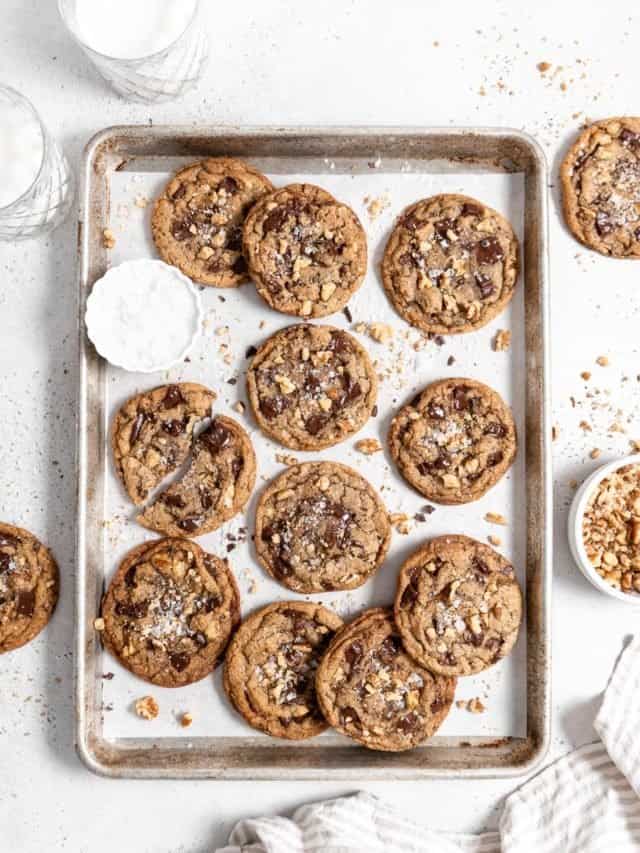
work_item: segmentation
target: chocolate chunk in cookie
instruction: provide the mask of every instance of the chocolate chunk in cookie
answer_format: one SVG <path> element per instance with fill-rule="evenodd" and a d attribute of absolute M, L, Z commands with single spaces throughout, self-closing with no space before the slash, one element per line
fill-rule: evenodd
<path fill-rule="evenodd" d="M 432 674 L 410 658 L 404 650 L 390 611 L 385 609 L 373 609 L 367 611 L 336 634 L 319 667 L 316 680 L 316 689 L 320 706 L 328 722 L 339 731 L 371 749 L 386 751 L 400 751 L 413 748 L 434 734 L 445 718 L 453 701 L 456 679 Z"/>
<path fill-rule="evenodd" d="M 286 328 L 269 338 L 259 349 L 250 366 L 247 377 L 249 398 L 259 425 L 263 432 L 290 448 L 300 450 L 316 450 L 336 444 L 361 428 L 370 416 L 376 402 L 377 382 L 375 371 L 365 350 L 349 333 L 331 327 L 300 324 Z"/>
<path fill-rule="evenodd" d="M 256 470 L 255 454 L 249 437 L 241 426 L 228 417 L 216 415 L 211 422 L 194 440 L 189 466 L 184 474 L 159 495 L 137 518 L 142 525 L 165 535 L 196 537 L 212 531 L 241 511 L 249 498 L 255 484 Z"/>
<path fill-rule="evenodd" d="M 366 480 L 351 468 L 334 462 L 311 462 L 291 467 L 270 484 L 260 497 L 256 514 L 255 545 L 260 562 L 270 574 L 287 587 L 298 593 L 310 593 L 352 589 L 362 585 L 384 560 L 390 541 L 390 526 L 386 509 L 378 495 Z"/>
<path fill-rule="evenodd" d="M 433 539 L 412 555 L 401 568 L 395 602 L 395 619 L 405 648 L 412 658 L 434 673 L 452 676 L 470 675 L 484 670 L 509 654 L 516 641 L 522 616 L 522 595 L 511 564 L 489 546 L 463 535 L 449 535 Z"/>
<path fill-rule="evenodd" d="M 453 378 L 436 382 L 428 386 L 408 405 L 401 409 L 392 422 L 388 438 L 390 451 L 404 478 L 426 498 L 442 504 L 459 504 L 477 500 L 500 480 L 514 460 L 517 446 L 516 431 L 511 411 L 498 394 L 486 385 L 471 379 Z"/>
<path fill-rule="evenodd" d="M 284 313 L 305 317 L 323 317 L 342 309 L 364 280 L 367 264 L 367 247 L 365 233 L 355 213 L 324 190 L 309 184 L 292 184 L 263 197 L 252 209 L 245 222 L 243 233 L 244 253 L 259 294 L 273 308 Z"/>
<path fill-rule="evenodd" d="M 568 226 L 576 238 L 590 248 L 611 257 L 640 258 L 640 118 L 622 117 L 601 120 L 587 127 L 580 135 L 564 159 L 561 169 L 564 214 Z"/>
<path fill-rule="evenodd" d="M 175 471 L 187 458 L 191 445 L 194 427 L 210 414 L 212 404 L 216 397 L 215 393 L 202 385 L 191 383 L 179 383 L 159 387 L 131 398 L 117 412 L 113 421 L 111 440 L 116 471 L 132 501 L 138 505 L 144 503 L 150 492 L 169 474 Z"/>
<path fill-rule="evenodd" d="M 327 725 L 318 707 L 315 689 L 315 676 L 320 659 L 336 630 L 341 627 L 342 621 L 335 613 L 317 604 L 297 602 L 279 602 L 267 606 L 249 616 L 234 635 L 227 652 L 224 673 L 224 687 L 235 708 L 251 726 L 272 736 L 295 740 L 313 737 L 326 729 Z"/>
<path fill-rule="evenodd" d="M 152 235 L 161 257 L 201 284 L 219 287 L 234 287 L 249 280 L 247 268 L 242 252 L 242 229 L 247 213 L 258 199 L 274 188 L 266 177 L 246 163 L 230 158 L 211 158 L 183 168 L 170 181 L 161 197 L 156 201 L 152 217 Z"/>
<path fill-rule="evenodd" d="M 501 214 L 472 198 L 454 194 L 442 194 L 417 202 L 406 210 L 399 220 L 387 244 L 382 264 L 383 283 L 389 297 L 399 314 L 412 325 L 426 332 L 441 334 L 467 333 L 483 326 L 502 312 L 512 297 L 518 274 L 518 243 L 511 225 Z"/>
<path fill-rule="evenodd" d="M 36 637 L 49 621 L 57 603 L 59 587 L 59 574 L 57 565 L 49 551 L 29 531 L 0 522 L 0 654 L 20 647 Z"/>
<path fill-rule="evenodd" d="M 124 559 L 110 584 L 102 604 L 102 614 L 105 625 L 102 637 L 105 647 L 118 658 L 125 667 L 141 678 L 159 686 L 178 687 L 200 680 L 212 671 L 220 663 L 231 633 L 239 623 L 240 613 L 239 593 L 234 579 L 226 563 L 213 555 L 203 552 L 198 545 L 187 540 L 173 538 L 160 540 L 138 546 Z"/>

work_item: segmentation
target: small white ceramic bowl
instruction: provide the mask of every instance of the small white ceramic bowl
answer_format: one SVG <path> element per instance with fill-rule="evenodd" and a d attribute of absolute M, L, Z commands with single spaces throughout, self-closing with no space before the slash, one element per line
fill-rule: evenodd
<path fill-rule="evenodd" d="M 582 533 L 583 518 L 588 501 L 603 479 L 622 467 L 635 464 L 640 465 L 640 454 L 636 454 L 613 461 L 602 466 L 588 476 L 577 491 L 570 509 L 568 521 L 568 535 L 571 552 L 575 561 L 582 573 L 592 585 L 605 594 L 626 604 L 640 607 L 640 594 L 633 592 L 624 592 L 615 588 L 599 575 L 587 556 Z"/>
<path fill-rule="evenodd" d="M 182 361 L 190 351 L 201 329 L 202 315 L 200 295 L 189 278 L 176 268 L 159 260 L 141 259 L 125 262 L 113 267 L 95 283 L 87 300 L 85 317 L 87 333 L 99 354 L 113 365 L 132 372 L 151 373 L 166 370 Z"/>

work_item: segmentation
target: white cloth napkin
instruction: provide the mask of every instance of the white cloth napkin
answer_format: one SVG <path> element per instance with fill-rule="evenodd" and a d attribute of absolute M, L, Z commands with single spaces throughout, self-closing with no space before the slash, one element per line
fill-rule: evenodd
<path fill-rule="evenodd" d="M 622 652 L 606 690 L 601 708 L 594 724 L 601 741 L 581 747 L 555 762 L 507 798 L 498 831 L 469 836 L 432 831 L 407 820 L 373 795 L 361 793 L 299 808 L 291 819 L 279 817 L 245 820 L 238 823 L 231 834 L 228 845 L 217 853 L 623 853 L 640 853 L 640 738 L 635 735 L 640 726 L 640 637 L 636 637 Z"/>

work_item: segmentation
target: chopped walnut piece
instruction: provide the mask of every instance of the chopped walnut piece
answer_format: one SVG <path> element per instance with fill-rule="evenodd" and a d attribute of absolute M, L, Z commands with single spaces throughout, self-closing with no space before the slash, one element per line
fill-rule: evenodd
<path fill-rule="evenodd" d="M 605 367 L 609 365 L 610 363 L 608 357 L 604 356 L 600 356 L 596 359 L 596 363 L 600 366 Z"/>
<path fill-rule="evenodd" d="M 502 544 L 502 540 L 497 536 L 492 534 L 487 537 L 488 542 L 492 545 L 496 547 L 498 547 Z"/>
<path fill-rule="evenodd" d="M 277 453 L 275 457 L 277 462 L 289 466 L 293 466 L 298 464 L 298 459 L 291 455 L 287 454 L 283 454 Z"/>
<path fill-rule="evenodd" d="M 184 728 L 191 726 L 193 719 L 191 713 L 187 712 L 182 715 L 180 722 L 181 726 Z"/>
<path fill-rule="evenodd" d="M 109 228 L 105 228 L 102 233 L 103 241 L 103 245 L 105 249 L 113 249 L 116 244 L 116 240 L 114 232 Z"/>
<path fill-rule="evenodd" d="M 497 352 L 508 351 L 511 343 L 511 333 L 509 330 L 501 329 L 497 331 L 493 341 L 493 350 Z"/>
<path fill-rule="evenodd" d="M 500 525 L 507 525 L 507 521 L 505 517 L 499 513 L 491 512 L 487 512 L 484 517 L 487 522 Z"/>
<path fill-rule="evenodd" d="M 233 406 L 232 408 L 237 412 L 242 415 L 245 411 L 245 404 L 241 401 L 237 401 Z"/>
<path fill-rule="evenodd" d="M 105 627 L 105 623 L 103 618 L 99 617 L 94 620 L 94 629 L 99 632 L 103 631 Z"/>
<path fill-rule="evenodd" d="M 536 67 L 538 71 L 542 74 L 544 74 L 551 69 L 552 65 L 546 61 L 542 61 L 537 63 Z"/>
<path fill-rule="evenodd" d="M 485 705 L 482 702 L 479 698 L 475 697 L 470 700 L 467 704 L 467 710 L 471 713 L 475 714 L 484 713 L 486 709 Z"/>
<path fill-rule="evenodd" d="M 361 453 L 366 455 L 370 455 L 382 451 L 382 445 L 376 438 L 366 438 L 358 440 L 355 444 L 355 449 Z"/>
<path fill-rule="evenodd" d="M 159 715 L 159 706 L 156 700 L 151 696 L 146 696 L 137 700 L 135 704 L 135 712 L 140 717 L 147 720 L 153 720 Z"/>
<path fill-rule="evenodd" d="M 380 343 L 385 343 L 393 338 L 393 328 L 387 324 L 379 322 L 369 324 L 368 331 L 369 336 L 374 340 Z"/>

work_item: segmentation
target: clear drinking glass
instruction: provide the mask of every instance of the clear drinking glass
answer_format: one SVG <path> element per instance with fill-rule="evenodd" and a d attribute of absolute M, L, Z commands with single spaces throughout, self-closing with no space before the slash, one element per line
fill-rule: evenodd
<path fill-rule="evenodd" d="M 74 179 L 67 160 L 54 139 L 49 133 L 31 102 L 14 89 L 0 84 L 0 112 L 3 107 L 15 109 L 24 119 L 24 127 L 33 132 L 35 139 L 39 133 L 42 143 L 42 158 L 33 180 L 26 190 L 14 200 L 0 207 L 0 240 L 9 241 L 28 239 L 53 229 L 65 219 L 71 208 L 74 197 Z M 0 127 L 0 133 L 7 133 L 6 129 Z M 21 164 L 15 163 L 16 168 Z"/>
<path fill-rule="evenodd" d="M 86 43 L 78 32 L 75 10 L 75 0 L 58 0 L 59 11 L 68 30 L 95 66 L 103 78 L 124 98 L 145 103 L 156 103 L 175 99 L 197 84 L 208 57 L 208 34 L 202 24 L 202 0 L 195 2 L 193 15 L 183 32 L 165 48 L 155 53 L 137 58 L 127 59 L 108 56 L 98 52 Z"/>

